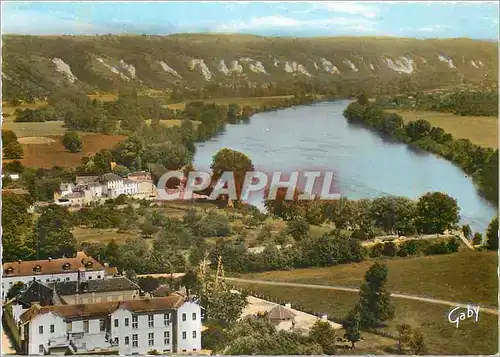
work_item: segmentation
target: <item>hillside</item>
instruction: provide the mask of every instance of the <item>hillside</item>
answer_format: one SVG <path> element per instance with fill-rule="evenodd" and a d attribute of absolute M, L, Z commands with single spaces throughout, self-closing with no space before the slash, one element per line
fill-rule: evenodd
<path fill-rule="evenodd" d="M 3 36 L 3 79 L 5 99 L 42 98 L 59 86 L 76 86 L 88 92 L 113 91 L 132 87 L 140 89 L 204 89 L 207 96 L 285 95 L 291 83 L 299 82 L 305 90 L 328 90 L 334 94 L 346 95 L 358 88 L 372 89 L 376 93 L 392 92 L 400 90 L 433 88 L 463 83 L 479 83 L 487 79 L 496 80 L 498 64 L 496 43 L 466 39 L 424 40 L 397 38 L 353 37 L 307 38 L 280 38 L 243 35 L 194 35 L 182 34 L 166 36 L 113 36 L 23 36 L 11 35 Z"/>

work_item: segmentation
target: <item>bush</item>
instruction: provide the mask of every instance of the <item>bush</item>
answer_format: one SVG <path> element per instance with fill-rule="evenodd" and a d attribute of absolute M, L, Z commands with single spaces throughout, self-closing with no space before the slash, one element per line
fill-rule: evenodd
<path fill-rule="evenodd" d="M 387 242 L 383 245 L 383 249 L 382 254 L 385 256 L 392 257 L 396 256 L 397 252 L 397 247 L 395 243 L 393 242 Z"/>
<path fill-rule="evenodd" d="M 62 142 L 66 149 L 73 153 L 80 152 L 83 148 L 83 142 L 81 137 L 77 132 L 73 131 L 68 131 L 63 137 Z"/>
<path fill-rule="evenodd" d="M 414 240 L 407 240 L 409 241 L 404 241 L 399 247 L 398 252 L 398 256 L 403 257 L 407 256 L 416 255 L 418 251 L 418 246 L 416 241 Z"/>
<path fill-rule="evenodd" d="M 302 238 L 308 234 L 310 227 L 308 222 L 302 218 L 297 218 L 288 222 L 287 223 L 287 233 L 293 237 L 296 241 L 300 241 Z"/>
<path fill-rule="evenodd" d="M 381 256 L 384 248 L 384 246 L 382 243 L 378 243 L 374 245 L 370 252 L 369 256 L 372 258 L 377 258 Z"/>
<path fill-rule="evenodd" d="M 208 213 L 197 225 L 197 229 L 199 234 L 203 237 L 224 237 L 229 235 L 231 231 L 228 217 L 214 213 Z"/>

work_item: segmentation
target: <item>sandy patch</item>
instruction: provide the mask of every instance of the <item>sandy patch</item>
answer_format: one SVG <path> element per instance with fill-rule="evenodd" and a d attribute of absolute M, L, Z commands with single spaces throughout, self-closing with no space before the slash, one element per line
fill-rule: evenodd
<path fill-rule="evenodd" d="M 20 144 L 50 144 L 54 142 L 55 142 L 55 140 L 50 138 L 44 137 L 21 137 L 23 138 L 19 138 L 18 140 Z"/>

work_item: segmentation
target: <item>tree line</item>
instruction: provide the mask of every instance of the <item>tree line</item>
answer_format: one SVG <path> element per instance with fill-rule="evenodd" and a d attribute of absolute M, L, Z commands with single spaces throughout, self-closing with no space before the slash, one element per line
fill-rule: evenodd
<path fill-rule="evenodd" d="M 451 113 L 464 116 L 498 116 L 498 90 L 486 91 L 472 90 L 468 90 L 464 90 L 441 93 L 441 92 L 427 94 L 419 92 L 412 95 L 386 96 L 378 97 L 375 104 L 384 108 L 396 108 L 409 109 L 423 111 L 433 111 Z"/>
<path fill-rule="evenodd" d="M 481 194 L 491 202 L 497 205 L 498 191 L 498 149 L 486 148 L 473 144 L 467 139 L 456 139 L 439 127 L 434 127 L 427 121 L 422 119 L 405 124 L 400 116 L 394 113 L 385 113 L 380 105 L 370 103 L 365 95 L 360 95 L 357 101 L 350 104 L 344 111 L 344 115 L 350 123 L 360 124 L 373 130 L 388 138 L 406 143 L 412 147 L 436 154 L 456 164 L 474 179 Z"/>

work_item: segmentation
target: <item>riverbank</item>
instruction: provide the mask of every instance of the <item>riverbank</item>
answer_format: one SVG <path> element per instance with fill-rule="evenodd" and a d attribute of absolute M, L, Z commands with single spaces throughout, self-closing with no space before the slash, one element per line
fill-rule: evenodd
<path fill-rule="evenodd" d="M 361 102 L 357 101 L 350 104 L 343 113 L 348 122 L 358 124 L 375 132 L 380 135 L 405 144 L 411 147 L 440 156 L 458 166 L 466 175 L 471 176 L 478 190 L 484 198 L 498 208 L 498 151 L 473 144 L 468 139 L 457 139 L 439 127 L 433 127 L 428 121 L 421 119 L 405 123 L 402 117 L 395 113 L 387 112 L 377 105 L 365 101 Z"/>

